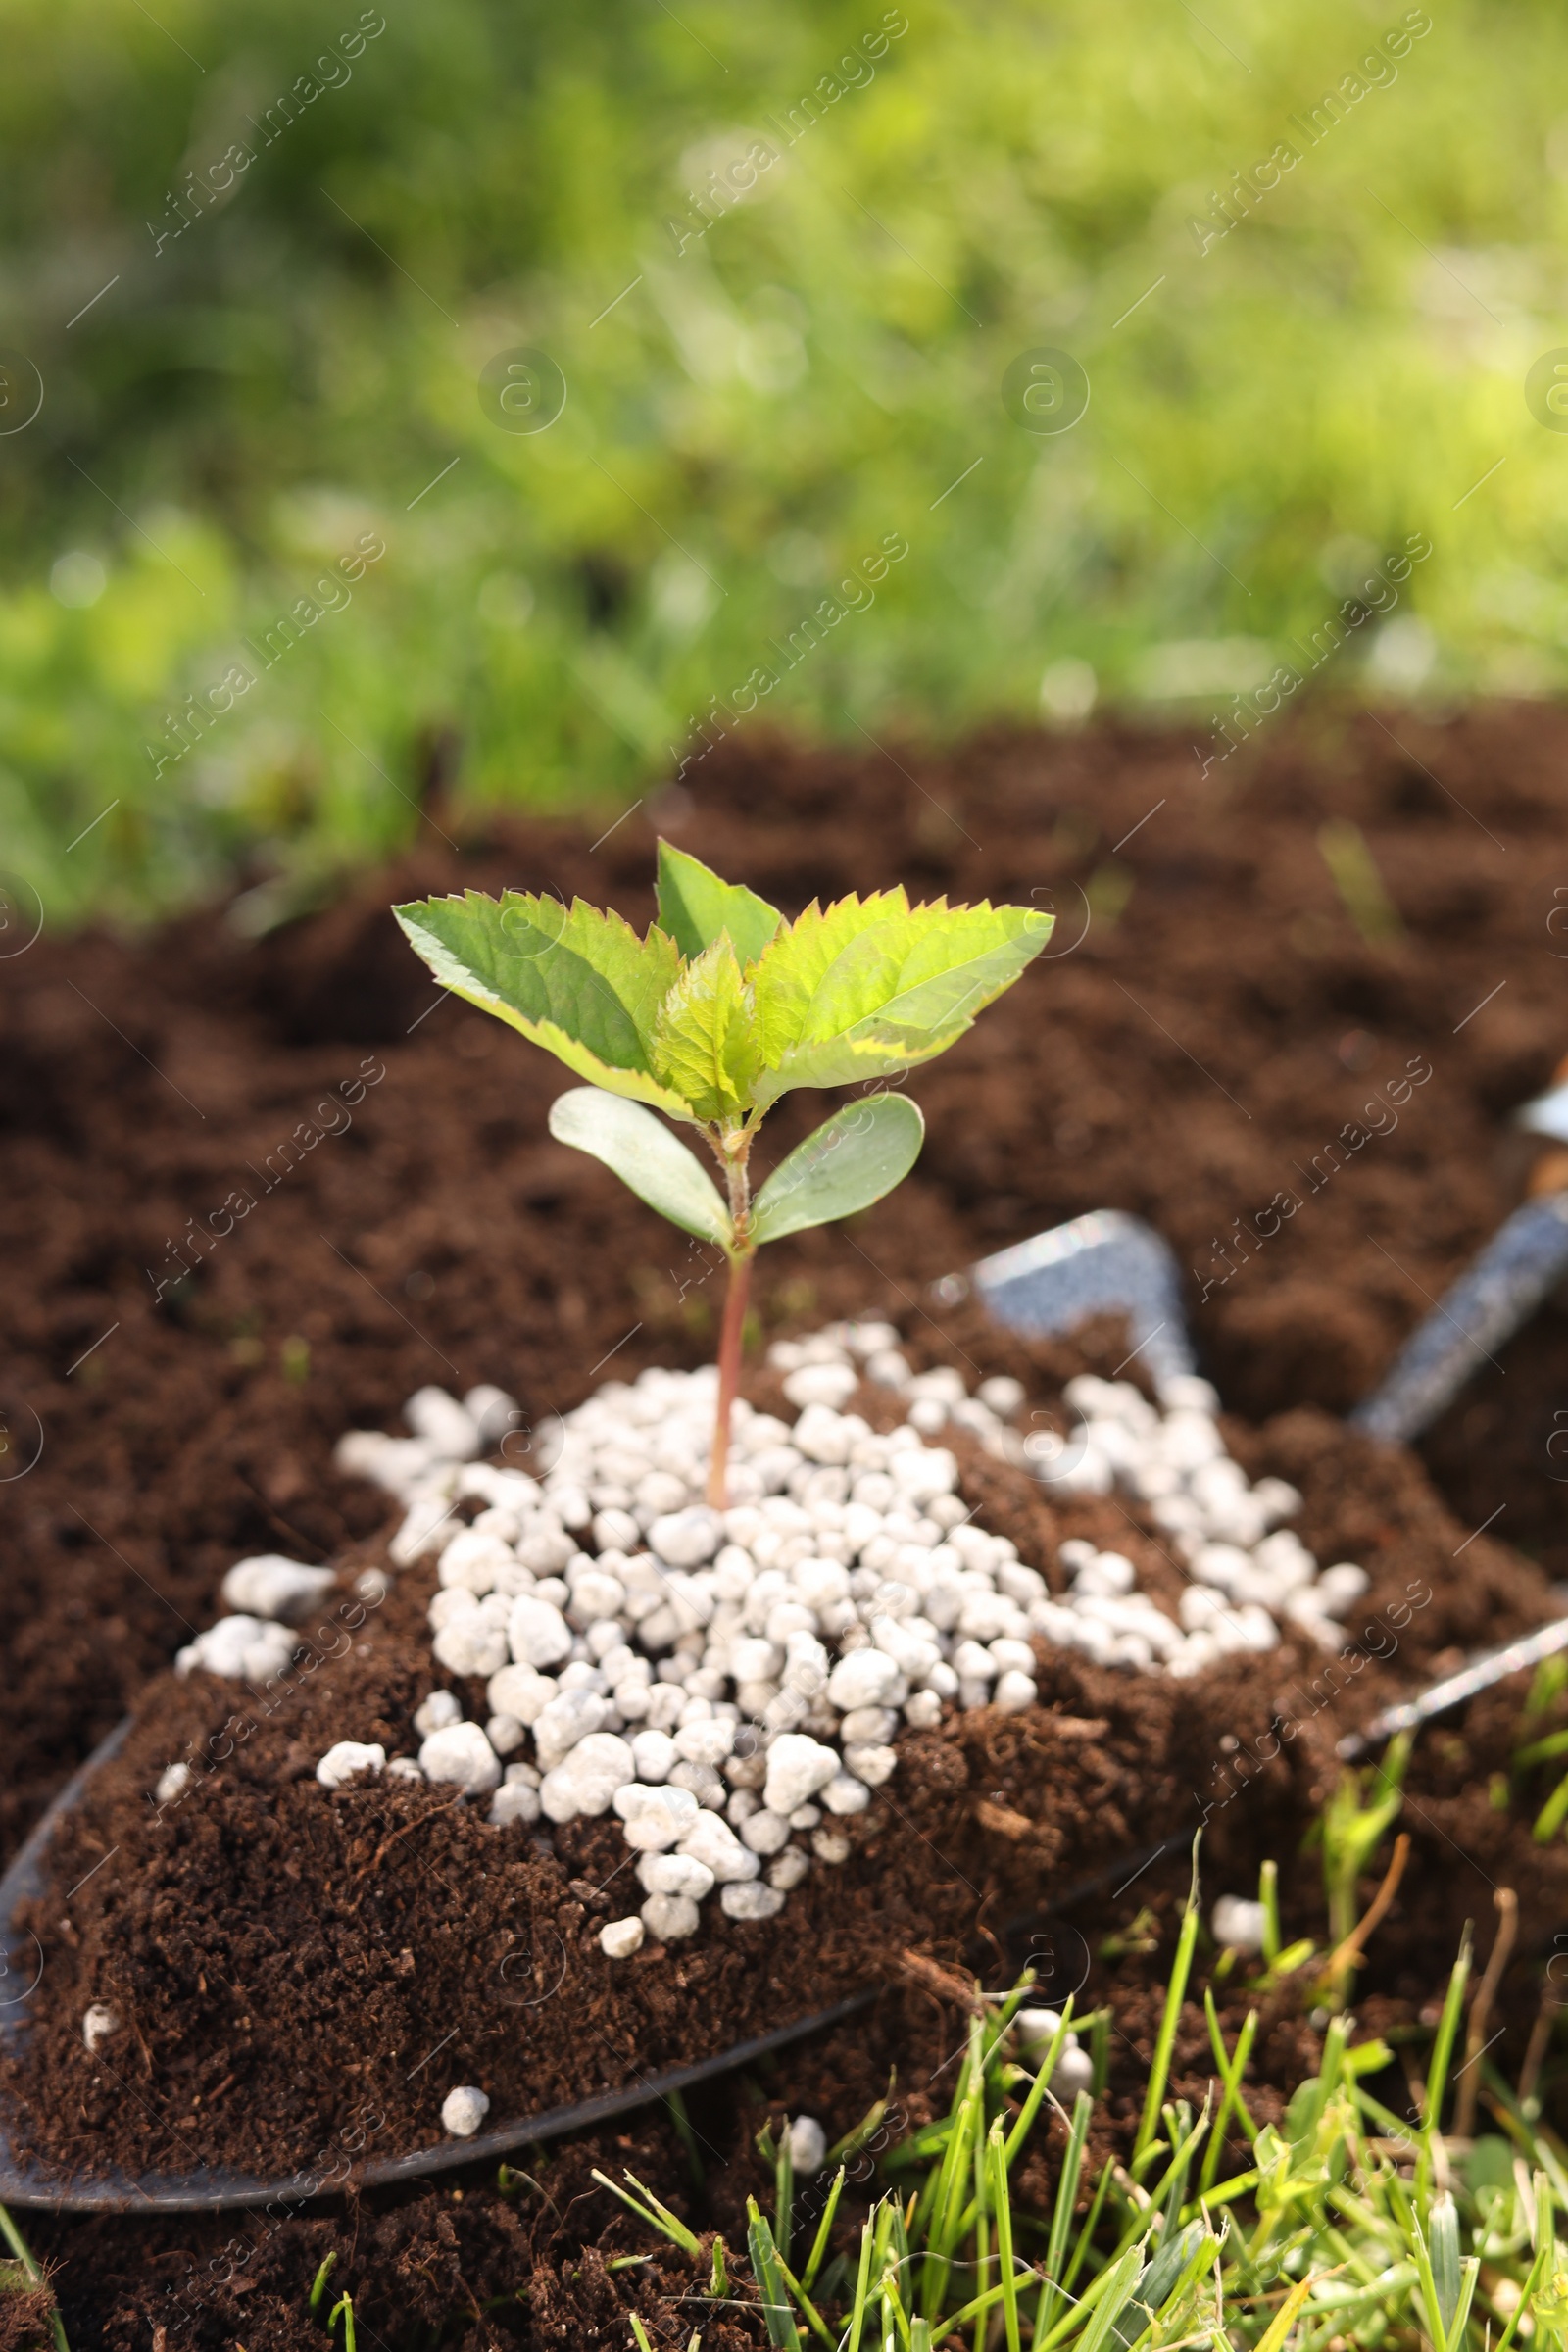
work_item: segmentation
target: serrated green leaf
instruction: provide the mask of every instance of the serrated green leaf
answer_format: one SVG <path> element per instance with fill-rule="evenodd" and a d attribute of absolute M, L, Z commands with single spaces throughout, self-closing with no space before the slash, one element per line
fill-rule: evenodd
<path fill-rule="evenodd" d="M 792 1152 L 762 1186 L 754 1207 L 754 1231 L 759 1244 L 858 1212 L 892 1190 L 912 1168 L 922 1144 L 925 1123 L 917 1105 L 905 1095 L 883 1093 L 844 1107 Z"/>
<path fill-rule="evenodd" d="M 842 901 L 822 914 L 814 906 L 770 943 L 752 975 L 758 1033 L 766 1067 L 752 1089 L 761 1106 L 795 1086 L 838 1086 L 910 1067 L 934 1057 L 962 1035 L 982 1008 L 1012 984 L 1049 938 L 1054 917 L 1028 907 L 977 906 L 949 908 L 942 901 L 909 908 L 900 890 L 865 902 Z"/>
<path fill-rule="evenodd" d="M 761 1064 L 746 984 L 729 939 L 722 937 L 680 972 L 658 1010 L 652 1044 L 652 1062 L 657 1077 L 689 1106 L 688 1115 L 706 1122 L 735 1125 L 751 1105 L 753 1082 Z"/>
<path fill-rule="evenodd" d="M 861 900 L 853 896 L 831 904 L 825 912 L 815 901 L 770 942 L 753 978 L 759 1039 L 767 1066 L 776 1067 L 786 1053 L 808 1033 L 817 994 L 839 957 L 865 935 L 910 912 L 905 891 L 902 887 Z"/>
<path fill-rule="evenodd" d="M 674 939 L 683 956 L 694 961 L 726 931 L 742 968 L 758 959 L 783 920 L 778 910 L 743 885 L 730 885 L 693 857 L 661 838 L 658 847 L 658 918 L 661 928 Z"/>
<path fill-rule="evenodd" d="M 554 899 L 509 891 L 499 900 L 471 892 L 393 907 L 398 922 L 440 983 L 465 1000 L 498 1016 L 598 1086 L 688 1119 L 693 1115 L 682 1099 L 655 1075 L 652 1044 L 659 1007 L 681 969 L 676 943 L 655 927 L 642 942 L 621 917 L 575 901 L 568 910 Z"/>
<path fill-rule="evenodd" d="M 729 1215 L 718 1190 L 694 1153 L 642 1105 L 590 1086 L 570 1090 L 555 1101 L 548 1119 L 553 1137 L 594 1156 L 612 1169 L 637 1196 L 681 1229 L 728 1250 L 734 1238 Z"/>

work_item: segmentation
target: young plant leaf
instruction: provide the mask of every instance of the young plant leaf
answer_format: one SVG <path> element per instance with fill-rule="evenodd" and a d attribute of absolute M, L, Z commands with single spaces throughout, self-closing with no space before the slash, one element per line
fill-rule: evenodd
<path fill-rule="evenodd" d="M 753 1083 L 761 1064 L 740 964 L 728 940 L 722 937 L 680 973 L 659 1008 L 652 1039 L 652 1064 L 659 1079 L 683 1101 L 686 1117 L 726 1126 L 738 1125 L 751 1105 Z"/>
<path fill-rule="evenodd" d="M 596 1157 L 612 1170 L 638 1197 L 681 1229 L 729 1250 L 734 1240 L 730 1217 L 717 1189 L 692 1152 L 646 1108 L 595 1087 L 572 1088 L 554 1102 L 548 1118 L 553 1137 Z"/>
<path fill-rule="evenodd" d="M 445 988 L 496 1015 L 550 1052 L 576 1073 L 612 1093 L 656 1105 L 680 1118 L 693 1116 L 681 1098 L 653 1074 L 652 1046 L 658 1010 L 682 969 L 676 944 L 656 926 L 642 942 L 621 917 L 575 901 L 569 910 L 551 898 L 509 891 L 498 901 L 472 891 L 464 895 L 412 903 L 392 909 L 408 938 Z"/>
<path fill-rule="evenodd" d="M 896 920 L 907 920 L 910 909 L 902 885 L 891 891 L 874 893 L 863 900 L 853 896 L 830 904 L 825 911 L 815 900 L 769 943 L 756 974 L 756 1011 L 760 1042 L 770 1067 L 807 1033 L 816 994 L 836 962 L 858 940 Z"/>
<path fill-rule="evenodd" d="M 759 1244 L 856 1213 L 889 1193 L 912 1167 L 923 1142 L 924 1122 L 918 1106 L 904 1094 L 882 1093 L 844 1107 L 791 1152 L 764 1184 L 754 1206 L 754 1233 Z"/>
<path fill-rule="evenodd" d="M 814 906 L 770 942 L 752 975 L 757 1034 L 766 1067 L 752 1087 L 754 1100 L 763 1106 L 793 1087 L 848 1084 L 918 1064 L 940 1054 L 970 1026 L 976 1014 L 1013 982 L 1050 937 L 1054 917 L 1034 909 L 987 905 L 950 908 L 942 902 L 909 908 L 901 889 L 866 902 L 842 901 L 822 914 Z"/>
<path fill-rule="evenodd" d="M 744 886 L 728 884 L 698 860 L 661 838 L 658 850 L 658 925 L 674 940 L 682 955 L 693 961 L 726 932 L 742 968 L 756 961 L 782 922 L 779 911 Z"/>

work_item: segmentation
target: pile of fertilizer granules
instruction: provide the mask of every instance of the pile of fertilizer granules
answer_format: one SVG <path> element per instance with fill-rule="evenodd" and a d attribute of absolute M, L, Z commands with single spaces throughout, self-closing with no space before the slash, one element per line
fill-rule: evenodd
<path fill-rule="evenodd" d="M 642 1905 L 600 1932 L 612 1958 L 694 1935 L 709 1895 L 737 1920 L 769 1918 L 810 1869 L 848 1857 L 844 1826 L 898 1770 L 900 1730 L 934 1726 L 948 1705 L 1019 1711 L 1036 1703 L 1036 1643 L 1074 1650 L 1099 1664 L 1190 1678 L 1231 1652 L 1273 1648 L 1283 1622 L 1335 1650 L 1366 1574 L 1350 1562 L 1324 1570 L 1286 1527 L 1301 1498 L 1278 1479 L 1251 1484 L 1223 1448 L 1212 1388 L 1196 1378 L 1168 1383 L 1156 1409 L 1133 1384 L 1080 1376 L 1063 1393 L 1076 1429 L 1018 1428 L 1024 1391 L 1008 1378 L 984 1379 L 971 1396 L 956 1370 L 912 1374 L 890 1324 L 850 1324 L 770 1349 L 794 1421 L 735 1405 L 726 1510 L 704 1503 L 716 1373 L 655 1371 L 605 1386 L 532 1446 L 538 1477 L 505 1460 L 520 1415 L 501 1390 L 420 1391 L 405 1407 L 412 1438 L 354 1431 L 338 1444 L 338 1466 L 378 1482 L 406 1505 L 390 1557 L 401 1568 L 434 1553 L 440 1585 L 429 1609 L 434 1658 L 451 1677 L 484 1682 L 489 1715 L 472 1722 L 452 1690 L 435 1689 L 416 1711 L 417 1756 L 345 1739 L 321 1756 L 317 1775 L 326 1790 L 367 1770 L 454 1785 L 488 1804 L 492 1821 L 537 1826 L 613 1813 L 636 1856 Z M 1174 1618 L 1144 1591 L 1129 1557 L 1071 1539 L 1058 1551 L 1071 1588 L 1059 1598 L 1011 1542 L 973 1524 L 944 1434 L 951 1425 L 1063 1494 L 1124 1491 L 1144 1505 L 1190 1576 Z M 287 1622 L 331 1584 L 331 1573 L 271 1556 L 240 1562 L 224 1581 L 228 1615 L 180 1653 L 178 1665 L 255 1679 L 282 1670 L 294 1643 Z M 906 1420 L 884 1435 L 847 1407 L 863 1380 L 902 1399 Z"/>

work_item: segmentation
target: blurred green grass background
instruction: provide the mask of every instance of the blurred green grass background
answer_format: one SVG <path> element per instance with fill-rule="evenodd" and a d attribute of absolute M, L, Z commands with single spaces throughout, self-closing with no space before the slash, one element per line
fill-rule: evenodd
<path fill-rule="evenodd" d="M 443 766 L 455 801 L 615 809 L 677 768 L 759 666 L 779 680 L 741 724 L 849 740 L 946 736 L 990 715 L 1071 724 L 1097 700 L 1190 716 L 1196 741 L 1281 660 L 1304 668 L 1313 637 L 1380 559 L 1420 533 L 1433 553 L 1319 672 L 1340 691 L 1386 696 L 1555 692 L 1565 676 L 1563 437 L 1525 402 L 1530 367 L 1567 337 L 1568 20 L 1544 0 L 1290 1 L 1011 0 L 962 10 L 934 0 L 776 0 L 766 11 L 617 0 L 564 11 L 497 0 L 358 1 L 8 0 L 1 110 L 7 261 L 0 473 L 10 529 L 0 599 L 0 862 L 62 921 L 92 908 L 135 916 L 212 888 L 237 868 L 304 889 L 413 837 L 427 776 Z M 1040 346 L 1065 349 L 1089 375 L 1088 413 L 1067 432 L 1024 430 L 1000 392 L 1009 362 Z M 565 379 L 565 408 L 546 431 L 504 430 L 480 399 L 480 370 L 518 346 L 546 351 Z M 908 548 L 786 671 L 804 617 L 890 539 Z M 331 605 L 317 585 L 356 544 L 386 548 Z M 292 610 L 299 636 L 264 670 L 252 648 Z M 1255 183 L 1229 234 L 1215 206 L 1240 172 Z M 208 712 L 183 758 L 172 724 L 194 696 Z M 256 683 L 216 710 L 236 662 Z M 1263 189 L 1281 141 L 1300 158 Z"/>

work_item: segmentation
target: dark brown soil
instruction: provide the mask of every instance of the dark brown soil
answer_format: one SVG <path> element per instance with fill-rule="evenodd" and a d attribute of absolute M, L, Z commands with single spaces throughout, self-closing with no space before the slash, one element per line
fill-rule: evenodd
<path fill-rule="evenodd" d="M 1307 1542 L 1343 1509 L 1349 1552 L 1430 1583 L 1390 1666 L 1369 1665 L 1325 1721 L 1524 1609 L 1519 1563 L 1476 1527 L 1487 1517 L 1554 1575 L 1568 1566 L 1550 1441 L 1567 1349 L 1552 1307 L 1470 1388 L 1424 1448 L 1457 1517 L 1443 1518 L 1407 1463 L 1354 1461 L 1305 1406 L 1348 1405 L 1517 1196 L 1502 1121 L 1568 1047 L 1553 912 L 1568 720 L 1526 706 L 1434 725 L 1316 716 L 1280 729 L 1225 793 L 1198 781 L 1187 744 L 1108 728 L 1077 739 L 992 738 L 942 760 L 714 755 L 696 800 L 654 808 L 663 830 L 786 904 L 901 876 L 916 891 L 1055 903 L 1063 954 L 1031 974 L 949 1058 L 915 1080 L 931 1135 L 917 1174 L 861 1225 L 780 1245 L 765 1269 L 761 1311 L 771 1327 L 878 1308 L 973 1356 L 966 1326 L 926 1286 L 980 1253 L 1093 1205 L 1132 1207 L 1166 1231 L 1194 1272 L 1190 1304 L 1205 1369 L 1249 1421 L 1284 1414 L 1261 1443 L 1309 1493 Z M 648 1212 L 544 1135 L 556 1067 L 433 990 L 385 918 L 389 898 L 465 883 L 540 882 L 647 915 L 652 831 L 641 810 L 592 852 L 594 832 L 540 824 L 368 881 L 333 911 L 253 949 L 204 915 L 152 942 L 46 938 L 4 969 L 0 1059 L 8 1321 L 5 1639 L 10 1676 L 0 1786 L 12 1838 L 212 1607 L 220 1570 L 245 1548 L 328 1557 L 373 1545 L 381 1498 L 331 1475 L 325 1457 L 343 1425 L 384 1424 L 422 1380 L 500 1380 L 535 1413 L 575 1400 L 610 1348 L 619 1369 L 706 1355 L 713 1314 Z M 528 2192 L 416 2191 L 336 2221 L 290 2221 L 195 2312 L 169 2309 L 169 2342 L 299 2342 L 309 2277 L 330 2243 L 386 2342 L 448 2315 L 448 2341 L 625 2342 L 622 2297 L 654 2294 L 648 2272 L 601 2274 L 583 2243 L 630 2244 L 603 2199 L 579 2206 L 590 2163 L 632 2164 L 673 2195 L 684 2159 L 667 2124 L 638 2120 L 541 2172 L 563 2217 Z M 1415 1794 L 1432 1819 L 1399 1905 L 1424 1925 L 1388 1998 L 1429 1999 L 1464 1914 L 1484 1915 L 1454 1852 L 1524 1873 L 1523 2027 L 1565 1906 L 1520 1809 L 1499 1815 L 1475 1779 Z M 215 2257 L 231 2226 L 38 2223 L 80 2340 L 145 2346 L 186 2252 Z M 1235 1721 L 1189 1690 L 1150 1786 L 1190 1809 L 1196 1781 L 1222 1842 L 1265 1823 L 1279 1853 L 1298 1776 L 1279 1759 L 1280 1804 L 1226 1802 L 1272 1692 L 1241 1691 Z M 778 2094 L 843 2128 L 877 2065 L 919 2082 L 929 1994 L 910 1990 L 850 2030 L 776 2062 Z M 1340 906 L 1316 841 L 1328 816 L 1360 824 L 1404 925 L 1398 941 L 1366 943 Z M 733 2090 L 707 2094 L 705 2129 L 739 2180 L 751 2128 Z M 207 1799 L 215 1819 L 255 1820 L 255 1786 L 236 1770 Z M 390 1794 L 342 1799 L 345 1869 Z M 995 1759 L 966 1735 L 931 1746 L 962 1761 L 966 1803 Z M 531 2300 L 505 2339 L 475 2306 L 522 2286 Z M 1255 1224 L 1282 1191 L 1298 1205 L 1267 1243 Z M 258 1204 L 220 1240 L 222 1203 L 243 1185 Z M 180 1240 L 197 1269 L 152 1303 Z M 1391 1082 L 1431 1066 L 1395 1113 Z M 214 2094 L 208 2045 L 187 2080 Z M 1300 2057 L 1267 2055 L 1287 2088 Z M 518 1856 L 532 1903 L 543 1864 Z"/>

